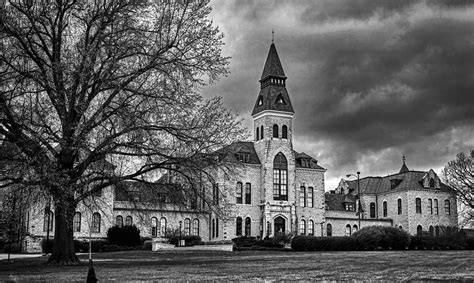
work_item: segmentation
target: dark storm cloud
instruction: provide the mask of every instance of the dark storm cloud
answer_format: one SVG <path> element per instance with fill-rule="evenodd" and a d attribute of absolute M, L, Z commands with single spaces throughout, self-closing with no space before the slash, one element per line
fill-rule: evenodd
<path fill-rule="evenodd" d="M 241 113 L 243 117 L 249 116 L 259 89 L 258 82 L 268 50 L 272 27 L 276 30 L 275 42 L 288 79 L 288 88 L 296 114 L 295 119 L 296 149 L 315 155 L 328 170 L 327 178 L 339 178 L 348 171 L 363 170 L 371 175 L 398 171 L 402 154 L 406 154 L 414 169 L 440 168 L 458 152 L 468 150 L 474 142 L 474 1 L 339 1 L 322 1 L 214 1 L 216 22 L 226 34 L 226 55 L 232 56 L 230 76 L 209 89 L 210 94 L 222 95 L 231 108 Z"/>

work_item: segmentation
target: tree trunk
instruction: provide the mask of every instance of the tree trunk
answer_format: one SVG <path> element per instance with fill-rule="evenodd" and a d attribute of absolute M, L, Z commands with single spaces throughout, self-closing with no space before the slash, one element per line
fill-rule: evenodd
<path fill-rule="evenodd" d="M 54 235 L 53 250 L 52 254 L 48 260 L 48 264 L 53 265 L 76 265 L 80 263 L 80 261 L 75 254 L 74 248 L 73 231 L 73 219 L 75 212 L 75 206 L 70 203 L 65 201 L 61 202 L 56 202 L 55 211 L 55 230 Z"/>

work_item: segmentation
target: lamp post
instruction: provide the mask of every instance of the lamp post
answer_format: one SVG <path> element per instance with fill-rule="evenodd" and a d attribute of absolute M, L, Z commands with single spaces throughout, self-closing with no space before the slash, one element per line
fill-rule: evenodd
<path fill-rule="evenodd" d="M 361 229 L 361 219 L 360 202 L 360 173 L 359 170 L 356 174 L 358 175 L 352 174 L 347 174 L 346 177 L 348 178 L 352 176 L 357 178 L 357 205 L 358 223 L 358 229 Z"/>
<path fill-rule="evenodd" d="M 182 229 L 182 221 L 179 221 L 179 236 L 178 247 L 182 246 L 181 245 Z"/>

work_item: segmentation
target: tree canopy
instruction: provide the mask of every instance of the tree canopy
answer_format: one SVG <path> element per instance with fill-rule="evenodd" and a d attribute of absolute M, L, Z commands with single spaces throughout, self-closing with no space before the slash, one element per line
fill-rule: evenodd
<path fill-rule="evenodd" d="M 234 115 L 224 108 L 219 98 L 205 100 L 199 93 L 202 87 L 227 73 L 229 59 L 222 56 L 223 36 L 209 18 L 210 8 L 207 1 L 135 1 L 58 0 L 54 1 L 8 1 L 0 12 L 0 137 L 15 153 L 8 156 L 8 170 L 0 178 L 0 186 L 6 187 L 16 184 L 41 187 L 44 195 L 52 198 L 56 211 L 55 241 L 60 237 L 72 238 L 72 213 L 77 204 L 93 192 L 125 180 L 146 182 L 165 169 L 177 171 L 190 182 L 212 164 L 209 154 L 240 137 L 245 133 Z M 78 261 L 76 257 L 62 257 L 61 244 L 56 241 L 52 259 L 61 263 Z"/>
<path fill-rule="evenodd" d="M 465 216 L 467 221 L 474 218 L 474 150 L 471 150 L 470 155 L 462 152 L 458 154 L 456 159 L 449 162 L 445 167 L 443 171 L 444 176 L 446 184 L 452 188 L 457 194 L 458 198 L 467 209 Z"/>

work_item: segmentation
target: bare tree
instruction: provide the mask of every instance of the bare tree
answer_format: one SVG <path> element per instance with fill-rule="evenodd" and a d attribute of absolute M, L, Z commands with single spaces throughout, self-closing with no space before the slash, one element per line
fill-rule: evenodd
<path fill-rule="evenodd" d="M 210 11 L 207 1 L 135 1 L 57 0 L 53 1 L 9 1 L 0 13 L 0 138 L 12 145 L 18 153 L 10 162 L 22 170 L 1 176 L 0 187 L 16 184 L 40 187 L 45 198 L 52 198 L 55 210 L 54 248 L 48 263 L 55 264 L 75 264 L 79 262 L 74 252 L 72 221 L 77 204 L 98 190 L 125 180 L 148 182 L 150 176 L 164 169 L 176 172 L 191 183 L 198 176 L 212 176 L 207 169 L 217 166 L 210 154 L 245 133 L 233 114 L 225 110 L 219 98 L 205 100 L 197 93 L 204 85 L 227 73 L 228 59 L 221 56 L 221 49 L 223 36 L 208 18 Z"/>
<path fill-rule="evenodd" d="M 464 214 L 467 218 L 473 219 L 474 215 L 474 150 L 471 150 L 470 154 L 462 153 L 457 154 L 457 158 L 449 162 L 444 168 L 443 173 L 445 179 L 445 183 L 453 189 L 456 193 L 460 201 L 467 209 Z M 470 219 L 465 219 L 468 221 Z"/>

